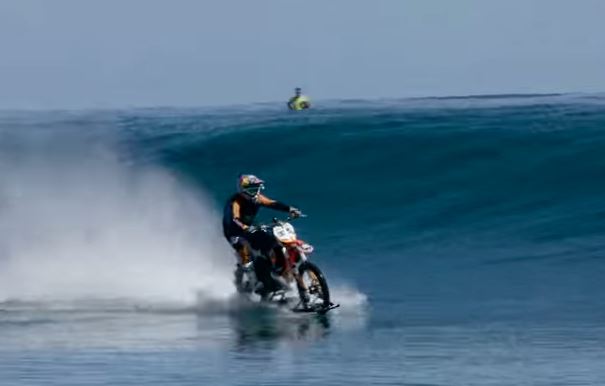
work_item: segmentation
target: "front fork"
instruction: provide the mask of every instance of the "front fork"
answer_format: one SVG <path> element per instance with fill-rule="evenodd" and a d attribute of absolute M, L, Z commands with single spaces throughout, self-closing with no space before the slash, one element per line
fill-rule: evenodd
<path fill-rule="evenodd" d="M 296 249 L 284 248 L 285 260 L 286 267 L 285 268 L 285 274 L 293 276 L 296 282 L 299 293 L 301 299 L 308 299 L 308 291 L 302 277 L 299 272 L 299 268 L 302 263 L 306 260 L 304 256 L 301 256 L 301 252 Z"/>
<path fill-rule="evenodd" d="M 307 293 L 307 289 L 302 277 L 299 273 L 294 273 L 294 277 L 297 283 L 297 287 L 299 291 L 300 292 Z"/>

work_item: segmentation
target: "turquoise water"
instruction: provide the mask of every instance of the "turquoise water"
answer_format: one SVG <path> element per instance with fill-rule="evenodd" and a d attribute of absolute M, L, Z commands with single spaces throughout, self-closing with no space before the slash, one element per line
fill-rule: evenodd
<path fill-rule="evenodd" d="M 605 383 L 603 303 L 605 192 L 605 98 L 569 95 L 514 96 L 335 102 L 299 114 L 271 104 L 211 109 L 159 109 L 85 112 L 4 112 L 0 119 L 0 280 L 0 383 L 9 385 L 168 384 L 278 384 L 535 385 L 599 385 Z M 300 235 L 316 247 L 315 261 L 325 272 L 341 307 L 325 317 L 300 315 L 236 300 L 230 283 L 233 258 L 220 233 L 220 211 L 240 172 L 253 173 L 268 181 L 266 194 L 303 209 L 310 216 L 296 223 Z M 274 215 L 265 210 L 263 220 Z"/>

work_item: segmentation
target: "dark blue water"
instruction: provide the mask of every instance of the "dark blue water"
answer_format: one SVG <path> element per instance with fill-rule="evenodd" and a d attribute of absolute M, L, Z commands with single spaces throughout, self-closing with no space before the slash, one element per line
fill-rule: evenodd
<path fill-rule="evenodd" d="M 605 99 L 598 96 L 548 95 L 333 103 L 299 114 L 282 111 L 281 106 L 264 105 L 214 109 L 160 109 L 96 112 L 4 113 L 0 123 L 0 168 L 6 176 L 0 194 L 0 269 L 0 362 L 0 382 L 9 385 L 52 384 L 277 384 L 538 385 L 602 385 L 605 381 L 604 292 L 605 202 Z M 233 192 L 238 173 L 253 173 L 266 180 L 266 194 L 301 208 L 310 216 L 296 224 L 300 235 L 316 246 L 315 262 L 323 268 L 342 307 L 324 318 L 235 303 L 229 281 L 232 258 L 218 231 L 222 202 Z M 182 296 L 197 289 L 197 297 Z"/>

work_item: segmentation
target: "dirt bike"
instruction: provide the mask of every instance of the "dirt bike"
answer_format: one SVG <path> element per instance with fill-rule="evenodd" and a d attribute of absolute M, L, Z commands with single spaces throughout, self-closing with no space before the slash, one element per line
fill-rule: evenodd
<path fill-rule="evenodd" d="M 340 305 L 331 302 L 328 285 L 324 275 L 318 267 L 308 259 L 308 255 L 312 253 L 314 249 L 310 244 L 298 239 L 295 229 L 290 222 L 294 219 L 288 216 L 284 221 L 274 218 L 271 224 L 257 226 L 252 232 L 264 232 L 272 237 L 275 242 L 271 252 L 271 256 L 263 256 L 261 252 L 250 248 L 252 255 L 252 261 L 243 266 L 239 266 L 235 273 L 235 284 L 239 293 L 252 293 L 261 285 L 257 277 L 257 270 L 254 265 L 262 262 L 258 259 L 265 259 L 264 263 L 270 263 L 271 278 L 276 286 L 263 294 L 262 300 L 274 302 L 281 304 L 291 304 L 294 299 L 295 306 L 291 310 L 297 312 L 309 312 L 324 313 Z M 293 293 L 298 294 L 292 298 Z M 298 217 L 307 217 L 303 215 Z"/>

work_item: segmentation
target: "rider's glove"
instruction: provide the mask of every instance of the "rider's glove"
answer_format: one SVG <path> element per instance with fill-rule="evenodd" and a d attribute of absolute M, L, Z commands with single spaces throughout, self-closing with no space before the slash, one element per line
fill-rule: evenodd
<path fill-rule="evenodd" d="M 297 218 L 301 216 L 302 214 L 302 212 L 298 209 L 294 207 L 290 207 L 289 213 L 292 218 Z"/>
<path fill-rule="evenodd" d="M 246 228 L 246 232 L 251 233 L 258 231 L 260 229 L 257 226 L 251 225 Z"/>

